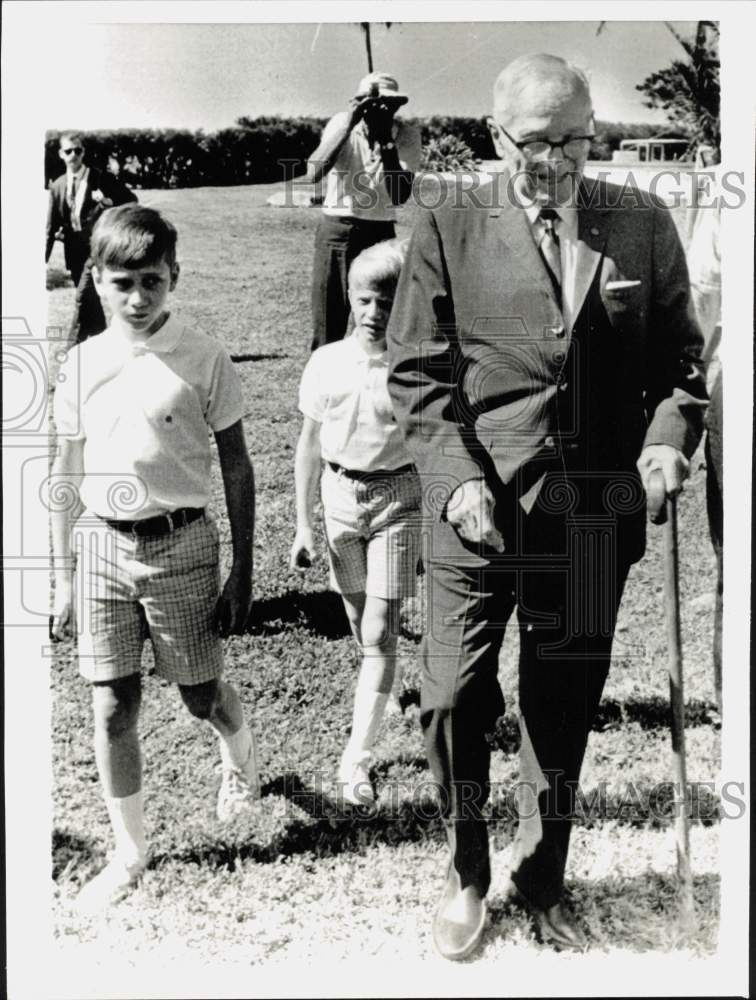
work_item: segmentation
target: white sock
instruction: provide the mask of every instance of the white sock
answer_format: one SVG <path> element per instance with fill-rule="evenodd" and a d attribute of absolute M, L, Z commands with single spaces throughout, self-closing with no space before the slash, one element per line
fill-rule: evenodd
<path fill-rule="evenodd" d="M 104 798 L 114 835 L 116 856 L 126 864 L 130 866 L 137 864 L 142 865 L 147 861 L 147 845 L 144 826 L 142 790 L 131 795 L 117 798 L 105 795 Z"/>
<path fill-rule="evenodd" d="M 391 691 L 394 697 L 398 699 L 403 691 L 403 681 L 404 667 L 397 659 Z"/>
<path fill-rule="evenodd" d="M 372 748 L 381 722 L 389 695 L 364 687 L 358 684 L 355 693 L 352 724 L 352 729 L 345 754 L 357 758 L 367 756 Z"/>
<path fill-rule="evenodd" d="M 241 771 L 247 763 L 252 749 L 252 737 L 247 723 L 243 722 L 239 730 L 230 736 L 223 736 L 219 733 L 220 751 L 224 770 L 236 769 Z"/>

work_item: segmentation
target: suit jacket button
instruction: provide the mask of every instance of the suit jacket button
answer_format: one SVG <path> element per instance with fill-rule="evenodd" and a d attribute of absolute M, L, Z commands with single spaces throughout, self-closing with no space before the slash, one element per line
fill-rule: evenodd
<path fill-rule="evenodd" d="M 554 329 L 554 333 L 557 338 L 564 338 L 565 334 L 565 330 L 564 326 L 560 326 Z"/>

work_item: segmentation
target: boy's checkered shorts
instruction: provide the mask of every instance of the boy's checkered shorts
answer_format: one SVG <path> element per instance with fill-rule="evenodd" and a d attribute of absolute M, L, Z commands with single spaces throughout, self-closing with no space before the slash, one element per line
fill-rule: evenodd
<path fill-rule="evenodd" d="M 79 670 L 91 682 L 107 682 L 140 672 L 143 646 L 148 637 L 153 643 L 156 673 L 170 682 L 193 685 L 221 677 L 223 663 L 222 643 L 214 627 L 214 614 L 219 594 L 219 538 L 216 523 L 206 516 L 163 536 L 137 538 L 112 528 L 94 515 L 87 512 L 76 524 L 73 535 L 78 560 L 79 604 Z"/>
<path fill-rule="evenodd" d="M 333 471 L 326 463 L 322 476 L 321 491 L 333 589 L 342 594 L 362 593 L 386 599 L 404 598 L 415 594 L 417 565 L 420 553 L 421 515 L 420 509 L 421 493 L 419 476 L 415 470 L 361 481 L 352 479 Z"/>

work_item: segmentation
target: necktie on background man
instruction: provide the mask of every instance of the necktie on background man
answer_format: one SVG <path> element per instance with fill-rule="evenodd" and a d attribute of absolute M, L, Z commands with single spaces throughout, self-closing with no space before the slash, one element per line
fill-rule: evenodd
<path fill-rule="evenodd" d="M 556 295 L 557 301 L 562 307 L 562 277 L 560 243 L 556 230 L 556 225 L 560 218 L 559 214 L 554 208 L 542 208 L 539 214 L 539 218 L 543 226 L 543 234 L 539 246 L 539 250 L 546 264 Z"/>
<path fill-rule="evenodd" d="M 78 179 L 77 175 L 73 175 L 71 179 L 71 183 L 69 204 L 71 220 L 71 226 L 74 231 L 79 231 L 81 227 L 76 205 L 76 199 L 78 187 Z"/>

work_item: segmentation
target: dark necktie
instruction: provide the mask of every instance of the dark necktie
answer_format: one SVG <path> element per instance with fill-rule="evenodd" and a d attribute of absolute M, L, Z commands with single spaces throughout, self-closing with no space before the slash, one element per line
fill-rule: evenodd
<path fill-rule="evenodd" d="M 562 279 L 560 245 L 559 237 L 556 232 L 556 224 L 560 218 L 558 212 L 552 208 L 544 208 L 540 210 L 539 218 L 543 225 L 543 234 L 539 247 L 542 256 L 545 262 L 560 306 L 562 301 Z"/>

